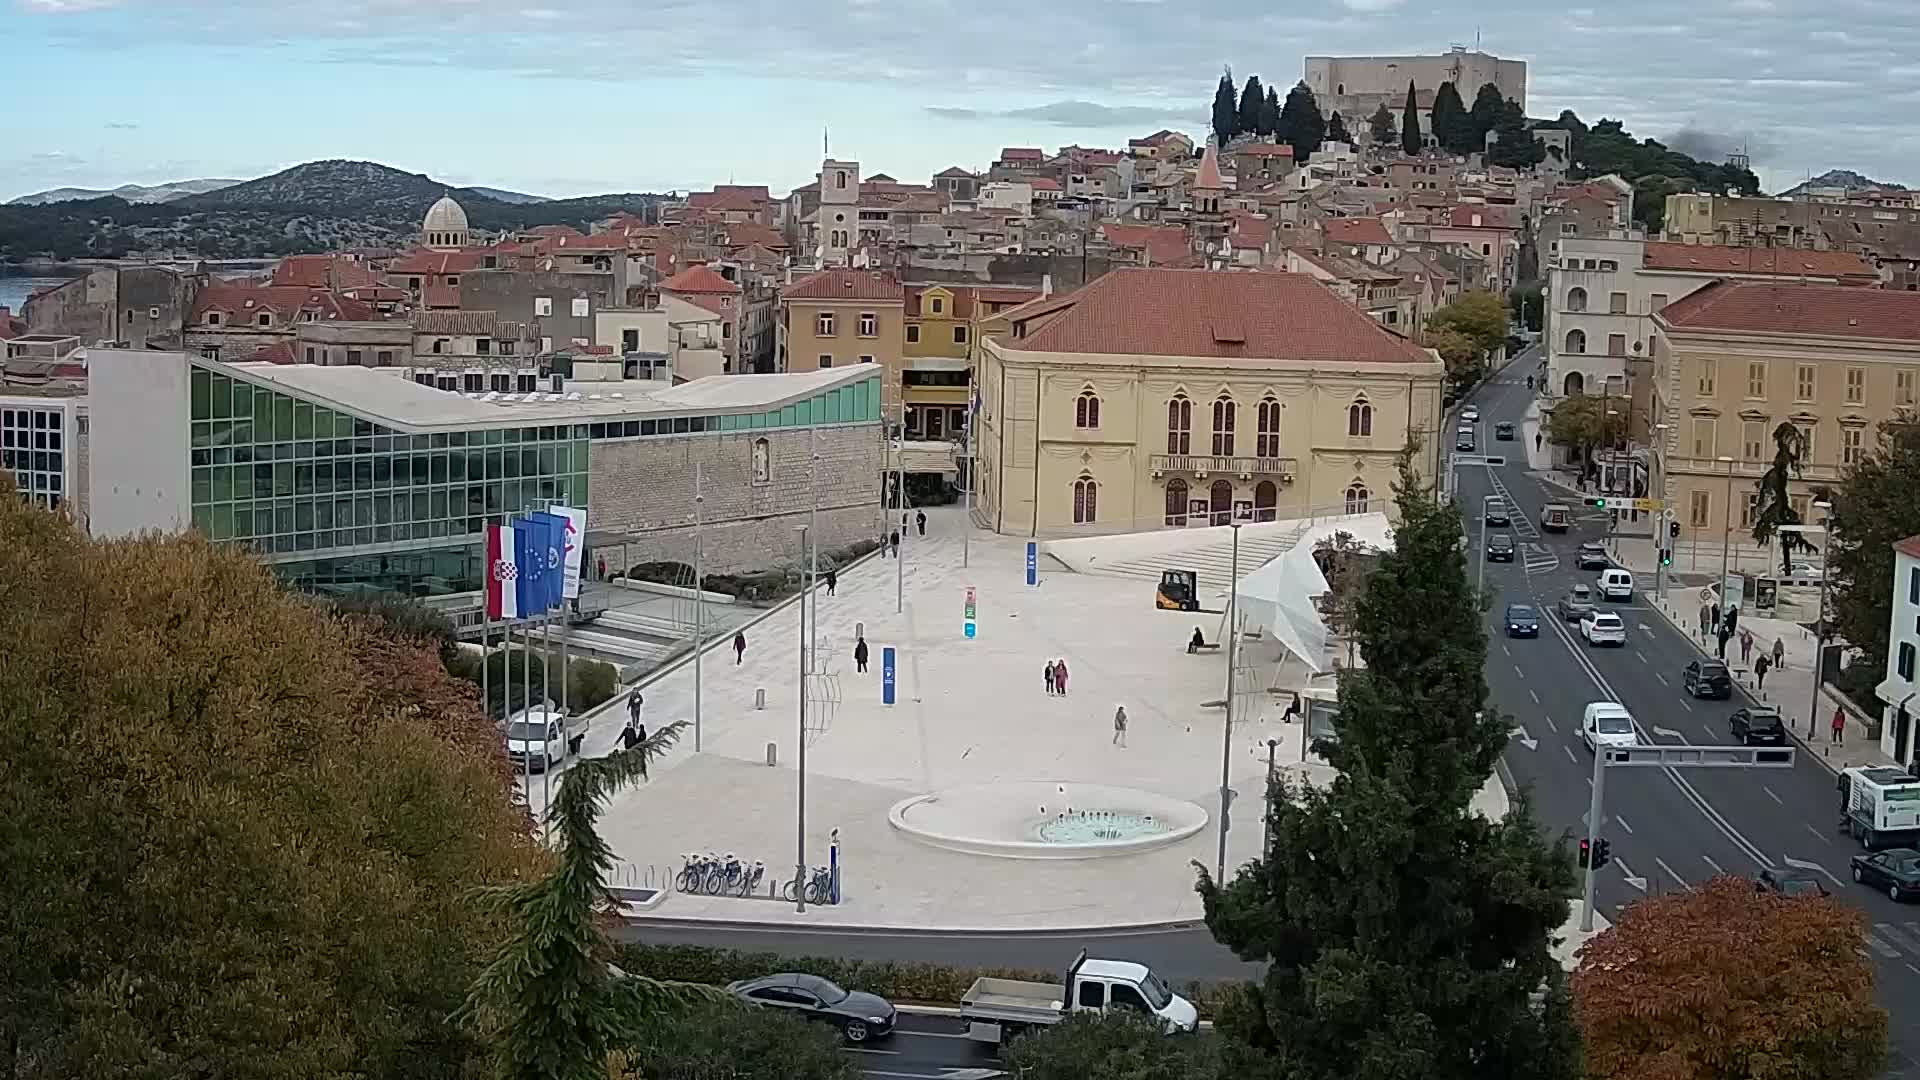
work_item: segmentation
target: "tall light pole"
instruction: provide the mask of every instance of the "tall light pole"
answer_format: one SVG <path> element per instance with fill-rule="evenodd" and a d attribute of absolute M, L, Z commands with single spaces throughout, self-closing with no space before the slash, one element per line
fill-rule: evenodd
<path fill-rule="evenodd" d="M 973 467 L 973 459 L 971 451 L 971 432 L 972 416 L 969 408 L 969 416 L 962 432 L 962 451 L 965 464 L 964 477 L 965 486 L 963 494 L 964 504 L 963 535 L 963 568 L 970 567 L 970 536 L 972 524 L 972 488 L 974 484 Z"/>
<path fill-rule="evenodd" d="M 1231 794 L 1229 776 L 1234 715 L 1237 650 L 1239 636 L 1237 600 L 1239 532 L 1242 524 L 1236 519 L 1230 521 L 1232 533 L 1231 579 L 1227 611 L 1227 680 L 1223 729 L 1222 764 L 1219 793 L 1220 813 L 1216 874 L 1216 881 L 1224 881 Z"/>
<path fill-rule="evenodd" d="M 811 435 L 810 474 L 811 504 L 809 513 L 808 538 L 810 546 L 807 590 L 811 607 L 807 645 L 810 656 L 817 656 L 817 598 L 814 594 L 817 587 L 818 569 L 818 539 L 817 516 L 819 500 L 818 479 L 818 470 L 821 458 L 819 447 L 819 428 L 816 418 Z"/>
<path fill-rule="evenodd" d="M 1719 455 L 1716 460 L 1727 465 L 1727 474 L 1725 492 L 1725 504 L 1723 508 L 1723 555 L 1720 580 L 1721 606 L 1723 610 L 1727 607 L 1728 599 L 1725 595 L 1725 582 L 1728 577 L 1733 509 L 1732 496 L 1735 459 L 1726 455 Z"/>
<path fill-rule="evenodd" d="M 906 531 L 905 514 L 907 507 L 907 497 L 904 486 L 904 420 L 906 407 L 903 401 L 898 408 L 898 420 L 892 445 L 895 454 L 896 502 L 903 515 L 900 531 L 902 543 L 893 552 L 896 564 L 896 614 L 904 611 L 904 571 L 902 559 Z M 891 517 L 889 513 L 886 532 L 891 532 Z"/>
<path fill-rule="evenodd" d="M 1661 509 L 1654 517 L 1654 527 L 1656 535 L 1656 596 L 1662 598 L 1666 596 L 1667 560 L 1661 553 L 1670 551 L 1672 532 L 1670 525 L 1674 512 L 1665 490 L 1664 445 L 1669 424 L 1654 424 L 1655 441 L 1652 447 L 1649 492 L 1658 499 Z M 1654 479 L 1653 472 L 1658 472 L 1658 478 Z"/>
<path fill-rule="evenodd" d="M 797 741 L 796 869 L 794 878 L 796 911 L 805 913 L 806 864 L 805 849 L 805 776 L 807 741 L 807 677 L 809 666 L 807 626 L 807 611 L 811 589 L 802 591 L 799 604 L 798 646 Z M 799 526 L 803 546 L 810 540 L 810 526 Z"/>
<path fill-rule="evenodd" d="M 696 754 L 702 750 L 702 672 L 704 657 L 703 548 L 704 517 L 703 472 L 701 463 L 695 462 L 695 485 L 694 590 L 695 617 L 694 666 L 694 746 Z"/>
<path fill-rule="evenodd" d="M 1812 531 L 1819 531 L 1830 539 L 1822 551 L 1820 604 L 1816 627 L 1816 646 L 1813 670 L 1814 679 L 1810 695 L 1808 738 L 1812 739 L 1816 735 L 1821 684 L 1824 672 L 1824 644 L 1828 636 L 1827 612 L 1829 577 L 1828 569 L 1831 552 L 1830 529 L 1831 503 L 1823 500 L 1813 502 L 1812 508 L 1822 511 L 1822 525 L 1814 527 L 1783 527 L 1782 531 L 1789 529 L 1801 534 Z"/>

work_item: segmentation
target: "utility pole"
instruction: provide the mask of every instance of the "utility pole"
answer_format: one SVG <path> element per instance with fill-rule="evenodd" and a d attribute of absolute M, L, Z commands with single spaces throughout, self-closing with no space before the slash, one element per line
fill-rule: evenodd
<path fill-rule="evenodd" d="M 964 464 L 964 489 L 963 493 L 964 507 L 963 532 L 963 568 L 970 567 L 970 537 L 972 525 L 972 491 L 974 484 L 974 462 L 971 449 L 972 410 L 970 406 L 968 419 L 962 434 L 962 451 Z"/>
<path fill-rule="evenodd" d="M 694 575 L 695 635 L 693 660 L 694 674 L 694 747 L 696 754 L 702 749 L 702 671 L 704 660 L 703 534 L 704 530 L 703 496 L 703 471 L 701 463 L 695 462 L 695 497 Z"/>
<path fill-rule="evenodd" d="M 1234 719 L 1237 648 L 1239 637 L 1237 598 L 1239 533 L 1242 524 L 1237 520 L 1231 520 L 1232 538 L 1231 575 L 1227 614 L 1227 679 L 1222 747 L 1222 766 L 1219 791 L 1220 815 L 1216 871 L 1216 881 L 1224 881 L 1228 831 L 1230 827 L 1230 805 L 1232 794 L 1229 784 L 1233 723 Z"/>
<path fill-rule="evenodd" d="M 805 853 L 805 780 L 807 737 L 807 677 L 809 665 L 806 613 L 810 596 L 804 590 L 799 601 L 798 652 L 798 681 L 796 852 L 794 884 L 797 913 L 805 913 L 806 860 Z M 802 544 L 809 540 L 810 527 L 802 526 Z"/>
<path fill-rule="evenodd" d="M 902 613 L 904 608 L 904 570 L 902 561 L 906 537 L 906 531 L 904 517 L 908 502 L 904 484 L 904 420 L 906 407 L 903 401 L 898 407 L 899 420 L 896 429 L 896 438 L 893 444 L 896 466 L 896 487 L 898 508 L 902 511 L 903 519 L 901 530 L 902 544 L 895 549 L 894 554 L 896 565 L 896 614 Z M 891 515 L 888 524 L 891 529 Z"/>

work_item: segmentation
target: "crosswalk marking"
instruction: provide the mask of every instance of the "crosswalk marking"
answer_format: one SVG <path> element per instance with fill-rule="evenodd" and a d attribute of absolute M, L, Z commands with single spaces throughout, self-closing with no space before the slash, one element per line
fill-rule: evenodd
<path fill-rule="evenodd" d="M 1873 928 L 1882 936 L 1901 948 L 1920 957 L 1920 940 L 1889 923 L 1876 923 Z M 1913 928 L 1916 935 L 1920 935 L 1920 925 L 1908 922 L 1907 926 Z"/>
<path fill-rule="evenodd" d="M 1867 945 L 1884 958 L 1889 959 L 1898 959 L 1902 955 L 1899 951 L 1870 932 L 1866 937 Z"/>

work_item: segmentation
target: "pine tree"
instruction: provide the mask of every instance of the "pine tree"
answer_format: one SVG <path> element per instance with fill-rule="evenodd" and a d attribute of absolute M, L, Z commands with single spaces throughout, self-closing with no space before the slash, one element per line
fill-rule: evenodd
<path fill-rule="evenodd" d="M 1303 80 L 1291 89 L 1282 108 L 1277 133 L 1279 140 L 1293 146 L 1295 163 L 1305 163 L 1319 147 L 1326 135 L 1326 124 L 1311 90 Z"/>
<path fill-rule="evenodd" d="M 1263 979 L 1218 1020 L 1220 1036 L 1271 1063 L 1271 1074 L 1294 1080 L 1571 1080 L 1578 1075 L 1578 1044 L 1563 972 L 1550 951 L 1554 934 L 1567 918 L 1576 875 L 1565 843 L 1546 845 L 1523 797 L 1502 822 L 1487 821 L 1469 807 L 1508 740 L 1509 719 L 1487 711 L 1483 675 L 1487 646 L 1458 507 L 1433 497 L 1405 458 L 1395 490 L 1399 517 L 1392 544 L 1367 579 L 1354 621 L 1364 663 L 1341 674 L 1336 737 L 1314 745 L 1340 772 L 1324 790 L 1277 783 L 1268 795 L 1268 850 L 1223 884 L 1198 871 L 1209 929 L 1243 959 L 1270 965 Z"/>
<path fill-rule="evenodd" d="M 1235 92 L 1231 68 L 1224 71 L 1217 86 L 1211 117 L 1212 130 L 1216 145 L 1223 146 L 1236 134 L 1238 118 Z"/>
<path fill-rule="evenodd" d="M 1262 108 L 1260 132 L 1265 135 L 1272 136 L 1278 132 L 1281 107 L 1276 88 L 1268 86 L 1266 92 L 1266 97 Z"/>
<path fill-rule="evenodd" d="M 1474 143 L 1471 120 L 1456 88 L 1449 80 L 1440 84 L 1436 91 L 1430 118 L 1431 133 L 1440 146 L 1450 153 L 1464 155 L 1479 149 Z"/>
<path fill-rule="evenodd" d="M 1377 147 L 1386 145 L 1398 140 L 1398 132 L 1392 113 L 1382 101 L 1368 121 L 1372 143 Z"/>
<path fill-rule="evenodd" d="M 1237 111 L 1236 129 L 1238 134 L 1261 134 L 1261 116 L 1265 102 L 1265 94 L 1259 75 L 1249 75 L 1240 96 Z"/>
<path fill-rule="evenodd" d="M 1352 143 L 1352 139 L 1339 112 L 1335 111 L 1328 117 L 1326 140 L 1341 143 Z"/>
<path fill-rule="evenodd" d="M 1421 150 L 1423 142 L 1418 110 L 1415 84 L 1410 80 L 1402 112 L 1400 137 L 1403 152 L 1410 155 L 1417 155 Z"/>
<path fill-rule="evenodd" d="M 1479 88 L 1469 114 L 1473 127 L 1474 150 L 1484 150 L 1487 134 L 1493 130 L 1504 106 L 1506 99 L 1498 87 L 1489 81 Z"/>
<path fill-rule="evenodd" d="M 1528 169 L 1545 159 L 1545 149 L 1529 130 L 1523 110 L 1512 99 L 1504 101 L 1495 126 L 1496 140 L 1486 153 L 1489 164 L 1518 169 Z"/>

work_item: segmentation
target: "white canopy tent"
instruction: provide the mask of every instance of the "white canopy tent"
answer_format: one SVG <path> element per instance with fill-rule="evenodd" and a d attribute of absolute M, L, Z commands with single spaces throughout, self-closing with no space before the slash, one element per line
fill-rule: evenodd
<path fill-rule="evenodd" d="M 1380 552 L 1392 549 L 1391 528 L 1383 512 L 1339 518 L 1309 528 L 1287 552 L 1239 579 L 1235 587 L 1235 604 L 1243 630 L 1264 632 L 1316 674 L 1328 671 L 1328 629 L 1314 603 L 1330 589 L 1313 556 L 1316 544 L 1339 533 L 1348 533 L 1361 545 Z"/>

